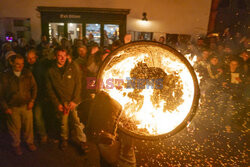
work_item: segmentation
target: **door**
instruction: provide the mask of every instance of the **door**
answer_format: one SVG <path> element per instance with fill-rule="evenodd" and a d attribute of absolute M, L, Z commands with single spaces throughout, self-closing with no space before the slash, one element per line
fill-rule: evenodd
<path fill-rule="evenodd" d="M 68 22 L 67 27 L 68 40 L 74 41 L 76 39 L 82 39 L 83 33 L 82 28 L 82 24 L 78 23 L 69 23 Z"/>
<path fill-rule="evenodd" d="M 86 24 L 86 37 L 89 41 L 90 42 L 95 42 L 99 44 L 100 46 L 101 38 L 101 24 L 97 24 L 97 23 L 95 24 Z"/>
<path fill-rule="evenodd" d="M 51 42 L 53 38 L 56 38 L 59 42 L 64 36 L 64 23 L 49 23 L 49 38 Z"/>
<path fill-rule="evenodd" d="M 119 25 L 117 24 L 104 24 L 104 45 L 103 43 L 104 47 L 106 47 L 112 45 L 112 44 L 114 41 L 119 39 Z"/>

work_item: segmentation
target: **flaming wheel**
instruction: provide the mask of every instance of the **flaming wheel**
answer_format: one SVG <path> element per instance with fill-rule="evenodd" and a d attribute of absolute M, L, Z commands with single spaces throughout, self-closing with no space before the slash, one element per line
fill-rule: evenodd
<path fill-rule="evenodd" d="M 98 81 L 101 80 L 98 91 L 104 91 L 112 98 L 121 104 L 122 108 L 122 111 L 120 115 L 118 126 L 121 131 L 131 136 L 143 139 L 156 139 L 173 135 L 185 127 L 191 120 L 195 114 L 199 99 L 199 89 L 197 77 L 189 61 L 181 54 L 169 46 L 154 42 L 143 42 L 134 42 L 124 45 L 113 52 L 106 58 L 100 70 L 98 77 Z"/>

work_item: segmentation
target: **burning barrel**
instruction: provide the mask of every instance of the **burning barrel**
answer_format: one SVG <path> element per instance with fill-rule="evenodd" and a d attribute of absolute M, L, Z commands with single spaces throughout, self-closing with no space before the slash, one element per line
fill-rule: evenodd
<path fill-rule="evenodd" d="M 193 68 L 185 57 L 177 51 L 169 46 L 154 42 L 139 41 L 141 42 L 134 42 L 124 45 L 113 52 L 106 58 L 99 72 L 97 80 L 98 89 L 97 94 L 97 98 L 91 110 L 92 116 L 88 121 L 96 128 L 92 128 L 92 134 L 99 134 L 105 131 L 114 135 L 117 124 L 119 130 L 132 137 L 143 139 L 158 139 L 162 137 L 170 136 L 176 133 L 185 127 L 191 120 L 195 113 L 199 99 L 199 88 L 197 78 Z M 109 106 L 113 110 L 103 110 L 97 109 L 100 104 Z M 96 119 L 96 117 L 110 117 L 101 122 L 102 119 Z M 104 93 L 108 98 L 102 98 Z M 113 103 L 117 107 L 111 107 Z M 110 118 L 110 123 L 106 120 Z M 108 127 L 103 125 L 108 123 Z"/>

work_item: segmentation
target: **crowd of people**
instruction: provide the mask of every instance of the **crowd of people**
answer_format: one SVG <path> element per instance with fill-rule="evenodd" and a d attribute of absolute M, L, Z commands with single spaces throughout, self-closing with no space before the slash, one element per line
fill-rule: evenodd
<path fill-rule="evenodd" d="M 70 130 L 72 133 L 71 138 L 76 142 L 84 153 L 88 151 L 88 147 L 86 143 L 87 138 L 83 130 L 86 123 L 88 109 L 82 103 L 86 102 L 90 103 L 95 94 L 95 90 L 90 90 L 86 89 L 86 77 L 96 77 L 103 62 L 110 52 L 122 45 L 131 41 L 131 35 L 127 34 L 124 38 L 123 42 L 119 40 L 114 41 L 110 47 L 102 48 L 96 43 L 92 41 L 76 39 L 73 44 L 64 37 L 59 43 L 55 38 L 50 43 L 46 36 L 42 36 L 41 41 L 37 46 L 33 39 L 26 43 L 23 37 L 17 41 L 2 43 L 0 55 L 0 103 L 1 111 L 5 114 L 7 129 L 11 136 L 13 149 L 17 155 L 22 155 L 22 150 L 20 146 L 21 134 L 21 129 L 24 129 L 23 134 L 27 147 L 31 151 L 35 151 L 36 147 L 34 143 L 34 131 L 41 143 L 46 143 L 48 139 L 48 134 L 51 129 L 58 127 L 55 131 L 59 131 L 60 139 L 60 149 L 65 150 L 68 144 Z M 243 104 L 249 103 L 249 52 L 248 47 L 249 39 L 237 32 L 232 35 L 227 28 L 224 33 L 220 35 L 212 35 L 200 38 L 196 41 L 185 41 L 179 40 L 175 43 L 171 41 L 166 41 L 165 37 L 160 37 L 159 42 L 170 45 L 185 55 L 189 53 L 193 56 L 198 56 L 194 68 L 202 78 L 200 84 L 202 99 L 209 99 L 211 103 L 221 102 L 217 107 L 226 107 L 229 100 L 236 101 Z M 55 125 L 55 120 L 59 120 L 58 126 L 52 126 L 48 129 L 47 123 Z M 81 118 L 81 112 L 85 113 L 84 118 Z M 71 130 L 68 125 L 69 121 L 71 125 Z M 33 121 L 35 126 L 33 129 Z"/>
<path fill-rule="evenodd" d="M 5 123 L 12 140 L 11 144 L 16 155 L 23 155 L 21 144 L 22 135 L 29 151 L 35 151 L 37 148 L 33 141 L 36 136 L 41 144 L 46 143 L 49 139 L 55 142 L 60 141 L 60 149 L 64 151 L 67 148 L 69 139 L 77 144 L 83 154 L 89 151 L 86 134 L 84 130 L 88 116 L 88 109 L 95 95 L 95 89 L 86 89 L 86 77 L 96 77 L 102 63 L 111 51 L 122 45 L 122 41 L 116 40 L 109 48 L 101 49 L 98 44 L 91 40 L 87 41 L 83 40 L 75 40 L 73 47 L 68 39 L 64 38 L 59 43 L 54 38 L 51 43 L 47 40 L 46 36 L 42 36 L 40 44 L 36 45 L 32 42 L 26 43 L 22 37 L 18 42 L 3 42 L 1 49 L 1 58 L 0 65 L 1 69 L 0 76 L 0 102 L 1 110 L 4 115 L 0 114 Z M 129 34 L 124 37 L 125 42 L 132 38 Z"/>

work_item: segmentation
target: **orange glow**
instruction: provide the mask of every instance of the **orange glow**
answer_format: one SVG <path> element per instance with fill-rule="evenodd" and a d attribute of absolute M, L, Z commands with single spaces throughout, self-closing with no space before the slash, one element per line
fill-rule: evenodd
<path fill-rule="evenodd" d="M 123 107 L 122 117 L 136 125 L 136 132 L 145 135 L 158 135 L 168 133 L 180 125 L 190 112 L 194 96 L 194 82 L 190 72 L 182 60 L 171 52 L 158 46 L 151 46 L 137 45 L 126 50 L 120 51 L 113 56 L 109 63 L 102 72 L 101 79 L 106 80 L 112 78 L 116 78 L 123 79 L 125 82 L 127 77 L 129 77 L 132 69 L 140 62 L 147 64 L 148 67 L 152 67 L 161 68 L 168 75 L 174 75 L 180 78 L 180 82 L 182 89 L 181 103 L 173 110 L 164 111 L 164 100 L 161 100 L 156 106 L 152 101 L 152 97 L 155 89 L 143 89 L 139 94 L 140 96 L 144 96 L 143 101 L 138 102 L 130 98 L 128 94 L 133 92 L 135 90 L 126 88 L 126 82 L 123 84 L 122 88 L 102 89 L 103 91 L 107 92 L 110 96 L 118 101 Z M 124 127 L 132 131 L 134 130 L 128 127 Z M 120 126 L 124 126 L 123 121 Z"/>

